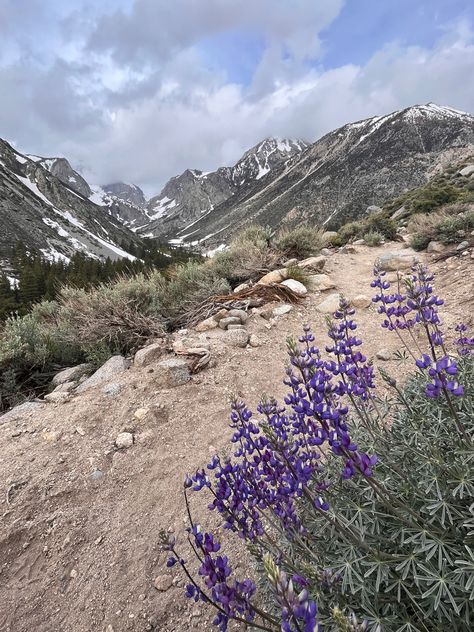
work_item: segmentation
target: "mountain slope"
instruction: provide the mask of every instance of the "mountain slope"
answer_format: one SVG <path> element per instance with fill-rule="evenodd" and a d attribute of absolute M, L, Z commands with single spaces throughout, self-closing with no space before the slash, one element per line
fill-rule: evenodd
<path fill-rule="evenodd" d="M 275 228 L 306 222 L 334 227 L 363 215 L 369 205 L 378 204 L 426 182 L 438 165 L 459 159 L 474 149 L 474 117 L 450 108 L 427 104 L 346 125 L 328 134 L 289 160 L 278 165 L 265 177 L 240 190 L 190 226 L 182 229 L 173 236 L 181 241 L 199 243 L 208 248 L 225 242 L 248 222 L 255 222 Z"/>
<path fill-rule="evenodd" d="M 107 209 L 99 207 L 83 195 L 91 192 L 88 184 L 73 170 L 65 159 L 48 159 L 20 154 L 5 141 L 0 140 L 0 214 L 2 218 L 2 229 L 0 233 L 0 259 L 7 260 L 13 246 L 21 240 L 29 250 L 40 252 L 47 258 L 68 260 L 74 252 L 81 251 L 92 257 L 135 258 L 121 248 L 120 244 L 138 242 L 135 235 L 109 214 Z"/>
<path fill-rule="evenodd" d="M 211 212 L 218 206 L 239 192 L 247 189 L 294 155 L 299 153 L 307 147 L 307 142 L 299 140 L 282 140 L 269 138 L 247 151 L 233 167 L 222 167 L 213 172 L 205 173 L 201 171 L 188 169 L 180 175 L 169 180 L 159 195 L 149 199 L 146 211 L 149 221 L 138 229 L 140 233 L 150 236 L 163 236 L 174 237 L 185 228 L 189 228 L 192 224 Z"/>

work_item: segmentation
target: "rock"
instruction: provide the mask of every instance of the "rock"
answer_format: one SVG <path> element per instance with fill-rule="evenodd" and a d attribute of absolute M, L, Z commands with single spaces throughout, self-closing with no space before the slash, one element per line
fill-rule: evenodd
<path fill-rule="evenodd" d="M 105 395 L 114 396 L 115 396 L 121 393 L 122 387 L 119 383 L 112 382 L 103 387 L 102 391 Z"/>
<path fill-rule="evenodd" d="M 392 356 L 391 352 L 389 350 L 385 349 L 380 349 L 376 354 L 377 359 L 384 360 L 382 361 L 387 361 L 391 360 Z"/>
<path fill-rule="evenodd" d="M 44 430 L 41 434 L 41 438 L 47 442 L 51 443 L 58 442 L 62 435 L 63 434 L 59 431 L 50 431 Z"/>
<path fill-rule="evenodd" d="M 457 251 L 459 252 L 464 250 L 469 247 L 469 242 L 467 241 L 463 241 L 457 245 L 456 250 Z"/>
<path fill-rule="evenodd" d="M 402 206 L 391 215 L 391 219 L 395 220 L 403 216 L 406 212 L 406 208 L 403 206 Z"/>
<path fill-rule="evenodd" d="M 354 246 L 363 245 L 366 243 L 364 239 L 357 239 L 359 240 L 355 240 L 353 243 Z"/>
<path fill-rule="evenodd" d="M 463 176 L 469 176 L 474 173 L 474 164 L 471 164 L 464 167 L 464 168 L 459 171 L 459 174 Z"/>
<path fill-rule="evenodd" d="M 53 392 L 44 396 L 44 400 L 48 402 L 49 403 L 62 403 L 69 399 L 70 397 L 70 393 L 68 392 Z"/>
<path fill-rule="evenodd" d="M 265 275 L 256 283 L 266 285 L 274 283 L 280 283 L 286 279 L 286 269 L 282 269 L 278 270 L 275 270 Z"/>
<path fill-rule="evenodd" d="M 367 207 L 365 212 L 366 214 L 370 214 L 377 213 L 382 211 L 382 208 L 376 205 L 371 205 Z"/>
<path fill-rule="evenodd" d="M 206 339 L 204 334 L 201 334 L 198 338 L 188 337 L 178 339 L 173 342 L 172 346 L 175 353 L 181 353 L 186 352 L 187 349 L 193 348 L 210 349 L 210 342 Z"/>
<path fill-rule="evenodd" d="M 228 324 L 227 330 L 234 330 L 245 329 L 245 326 L 241 324 L 230 324 L 229 326 Z"/>
<path fill-rule="evenodd" d="M 212 317 L 210 317 L 201 322 L 197 325 L 195 326 L 195 330 L 198 332 L 204 332 L 217 328 L 218 324 L 218 322 Z"/>
<path fill-rule="evenodd" d="M 298 263 L 298 259 L 294 258 L 292 258 L 284 263 L 284 266 L 285 268 L 292 267 L 296 266 Z"/>
<path fill-rule="evenodd" d="M 258 347 L 262 346 L 262 342 L 260 339 L 257 335 L 258 334 L 251 334 L 249 339 L 249 343 L 251 347 Z"/>
<path fill-rule="evenodd" d="M 0 424 L 12 421 L 13 420 L 32 412 L 37 412 L 46 406 L 43 402 L 24 402 L 24 403 L 14 407 L 11 410 L 0 416 Z"/>
<path fill-rule="evenodd" d="M 273 309 L 271 313 L 273 317 L 277 317 L 282 316 L 292 311 L 293 307 L 292 305 L 288 304 L 284 304 L 278 306 L 274 308 Z"/>
<path fill-rule="evenodd" d="M 417 260 L 415 253 L 411 250 L 407 249 L 402 249 L 400 250 L 387 252 L 381 255 L 376 262 L 380 269 L 386 271 L 395 271 L 409 268 L 415 264 Z"/>
<path fill-rule="evenodd" d="M 219 327 L 224 330 L 228 328 L 229 325 L 236 325 L 234 324 L 240 325 L 242 324 L 240 318 L 236 317 L 226 317 L 228 318 L 224 318 L 219 321 Z"/>
<path fill-rule="evenodd" d="M 337 231 L 325 231 L 322 236 L 322 238 L 326 243 L 337 237 L 338 237 L 338 235 Z"/>
<path fill-rule="evenodd" d="M 103 476 L 103 471 L 99 469 L 96 469 L 91 473 L 90 478 L 94 481 L 98 481 L 102 479 L 104 475 Z"/>
<path fill-rule="evenodd" d="M 284 281 L 283 280 L 282 284 L 292 290 L 296 294 L 301 297 L 307 296 L 308 291 L 304 284 L 296 280 L 292 279 L 288 279 Z"/>
<path fill-rule="evenodd" d="M 76 382 L 65 382 L 58 385 L 52 392 L 53 393 L 58 393 L 62 392 L 67 393 L 74 389 L 76 385 Z"/>
<path fill-rule="evenodd" d="M 331 314 L 335 312 L 339 307 L 340 298 L 340 294 L 332 294 L 326 298 L 323 302 L 316 306 L 316 310 L 322 313 Z"/>
<path fill-rule="evenodd" d="M 82 383 L 76 390 L 77 393 L 83 392 L 102 383 L 110 380 L 113 376 L 123 373 L 129 368 L 130 364 L 128 360 L 122 356 L 118 355 L 112 357 L 91 376 Z"/>
<path fill-rule="evenodd" d="M 445 247 L 441 242 L 437 241 L 430 241 L 427 247 L 427 252 L 430 253 L 439 253 L 444 251 Z"/>
<path fill-rule="evenodd" d="M 158 361 L 159 358 L 165 353 L 164 344 L 161 342 L 157 342 L 149 345 L 137 351 L 134 358 L 134 366 L 139 367 L 145 367 Z"/>
<path fill-rule="evenodd" d="M 362 295 L 358 295 L 351 300 L 351 303 L 354 307 L 359 308 L 368 308 L 372 303 L 372 301 L 370 297 L 360 294 Z"/>
<path fill-rule="evenodd" d="M 173 578 L 169 575 L 160 575 L 156 577 L 154 581 L 154 585 L 155 589 L 161 592 L 164 592 L 171 588 L 173 580 Z"/>
<path fill-rule="evenodd" d="M 228 311 L 228 317 L 234 317 L 239 318 L 242 324 L 246 323 L 248 319 L 248 314 L 245 310 L 239 309 L 232 309 Z"/>
<path fill-rule="evenodd" d="M 307 277 L 308 284 L 310 288 L 314 291 L 324 291 L 335 288 L 335 284 L 329 276 L 325 274 L 315 274 Z"/>
<path fill-rule="evenodd" d="M 318 256 L 310 257 L 306 259 L 299 262 L 297 267 L 313 270 L 317 272 L 321 272 L 324 268 L 327 260 L 325 256 L 320 255 Z"/>
<path fill-rule="evenodd" d="M 224 340 L 228 345 L 236 347 L 240 347 L 245 348 L 249 340 L 249 335 L 247 331 L 243 329 L 239 329 L 235 330 L 229 330 L 225 332 Z"/>
<path fill-rule="evenodd" d="M 66 382 L 73 382 L 78 380 L 83 374 L 87 372 L 91 365 L 85 363 L 76 366 L 64 369 L 58 373 L 53 377 L 52 382 L 53 386 L 57 386 Z"/>
<path fill-rule="evenodd" d="M 358 251 L 354 244 L 347 244 L 342 247 L 338 250 L 343 254 L 354 254 L 358 252 Z"/>
<path fill-rule="evenodd" d="M 211 317 L 218 323 L 221 319 L 228 317 L 228 310 L 224 308 L 222 308 Z"/>
<path fill-rule="evenodd" d="M 155 368 L 155 374 L 154 381 L 158 388 L 173 388 L 187 383 L 191 378 L 187 362 L 182 358 L 169 358 L 159 362 Z"/>
<path fill-rule="evenodd" d="M 328 256 L 332 254 L 332 251 L 330 249 L 326 248 L 322 248 L 320 252 L 320 254 L 327 257 Z"/>
<path fill-rule="evenodd" d="M 135 411 L 133 416 L 137 419 L 141 421 L 142 420 L 148 415 L 150 411 L 149 408 L 141 407 L 143 408 L 139 408 Z"/>
<path fill-rule="evenodd" d="M 243 283 L 239 285 L 232 291 L 235 293 L 237 293 L 245 290 L 250 288 L 252 286 L 248 283 Z"/>
<path fill-rule="evenodd" d="M 85 436 L 85 432 L 83 428 L 80 426 L 79 426 L 75 428 L 75 432 L 81 436 Z"/>
<path fill-rule="evenodd" d="M 132 446 L 133 444 L 133 434 L 129 432 L 122 432 L 117 436 L 115 440 L 115 444 L 118 449 L 126 449 Z"/>

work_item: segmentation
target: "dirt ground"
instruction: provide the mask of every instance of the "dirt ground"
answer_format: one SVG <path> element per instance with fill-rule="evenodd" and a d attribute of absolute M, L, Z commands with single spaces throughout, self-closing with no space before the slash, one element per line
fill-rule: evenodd
<path fill-rule="evenodd" d="M 248 322 L 248 331 L 258 334 L 262 347 L 239 349 L 223 346 L 221 329 L 207 332 L 215 365 L 194 376 L 187 385 L 168 390 L 157 390 L 151 368 L 131 369 L 114 380 L 122 384 L 122 391 L 116 396 L 104 395 L 101 386 L 73 397 L 68 403 L 52 404 L 0 426 L 0 629 L 4 632 L 97 632 L 211 630 L 212 612 L 183 598 L 184 581 L 178 570 L 165 568 L 158 535 L 160 528 L 175 532 L 183 541 L 184 515 L 182 484 L 184 474 L 206 464 L 212 452 L 227 448 L 230 431 L 228 427 L 228 394 L 237 392 L 254 408 L 262 392 L 282 397 L 286 390 L 281 381 L 286 360 L 285 337 L 300 334 L 303 322 L 312 324 L 322 349 L 325 343 L 325 317 L 314 309 L 328 295 L 338 290 L 350 298 L 360 294 L 372 296 L 370 285 L 373 261 L 382 251 L 400 248 L 401 244 L 389 244 L 374 249 L 359 245 L 354 253 L 329 255 L 325 270 L 336 283 L 336 290 L 312 294 L 288 314 L 278 318 L 269 330 L 265 320 L 253 315 Z M 473 320 L 473 261 L 469 255 L 434 264 L 437 292 L 447 300 L 443 313 L 448 338 L 454 338 L 454 323 Z M 379 327 L 380 319 L 373 307 L 356 312 L 364 351 L 370 358 L 383 348 L 395 353 L 399 346 L 398 338 Z M 207 499 L 197 494 L 194 503 L 197 519 L 214 526 L 216 518 L 204 509 Z M 375 364 L 400 377 L 411 370 L 411 365 L 374 359 Z M 126 450 L 115 450 L 114 440 L 123 429 L 134 432 L 135 444 Z M 243 573 L 245 565 L 239 542 L 232 542 L 229 553 Z M 170 576 L 170 587 L 162 593 L 153 586 L 156 578 L 165 583 Z M 133 417 L 136 409 L 146 407 L 150 411 L 141 421 Z"/>

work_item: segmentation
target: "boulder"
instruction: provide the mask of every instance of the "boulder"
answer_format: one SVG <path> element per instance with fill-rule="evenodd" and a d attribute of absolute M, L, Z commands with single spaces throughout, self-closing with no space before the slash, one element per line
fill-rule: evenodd
<path fill-rule="evenodd" d="M 293 308 L 293 306 L 289 304 L 284 304 L 276 307 L 272 310 L 271 314 L 273 317 L 277 317 L 282 316 L 290 312 Z"/>
<path fill-rule="evenodd" d="M 236 325 L 234 324 L 241 325 L 242 323 L 239 317 L 229 317 L 225 318 L 224 318 L 219 321 L 219 326 L 220 328 L 225 330 L 227 329 L 229 325 Z"/>
<path fill-rule="evenodd" d="M 338 250 L 343 254 L 354 254 L 358 252 L 357 247 L 353 244 L 347 244 L 343 246 Z"/>
<path fill-rule="evenodd" d="M 418 261 L 416 255 L 411 249 L 403 249 L 395 251 L 390 251 L 383 254 L 377 259 L 377 264 L 381 270 L 388 271 L 395 271 L 410 268 Z"/>
<path fill-rule="evenodd" d="M 70 382 L 65 382 L 58 385 L 52 392 L 52 393 L 56 393 L 63 392 L 67 393 L 71 391 L 75 388 L 76 384 L 77 383 L 72 381 Z"/>
<path fill-rule="evenodd" d="M 382 361 L 387 361 L 391 360 L 392 356 L 391 352 L 389 350 L 385 349 L 380 349 L 376 354 L 377 359 L 384 360 Z"/>
<path fill-rule="evenodd" d="M 154 381 L 159 388 L 171 388 L 183 385 L 189 381 L 191 377 L 188 365 L 185 359 L 181 358 L 169 358 L 159 362 L 155 367 Z"/>
<path fill-rule="evenodd" d="M 117 355 L 112 357 L 94 373 L 80 385 L 76 390 L 77 393 L 80 393 L 108 381 L 116 375 L 118 375 L 128 370 L 130 363 L 127 359 L 120 355 Z"/>
<path fill-rule="evenodd" d="M 325 256 L 320 255 L 318 256 L 310 257 L 306 259 L 299 262 L 298 267 L 312 270 L 316 272 L 321 272 L 324 268 L 327 260 Z"/>
<path fill-rule="evenodd" d="M 324 291 L 335 288 L 335 284 L 329 276 L 325 274 L 315 274 L 307 277 L 308 286 L 314 291 Z"/>
<path fill-rule="evenodd" d="M 298 259 L 296 258 L 292 258 L 284 263 L 285 268 L 296 266 L 298 263 Z"/>
<path fill-rule="evenodd" d="M 245 310 L 239 309 L 232 309 L 228 311 L 228 316 L 230 317 L 239 318 L 242 324 L 246 323 L 248 319 L 248 314 Z"/>
<path fill-rule="evenodd" d="M 286 269 L 281 269 L 279 270 L 275 270 L 268 273 L 263 276 L 257 283 L 259 284 L 268 285 L 274 283 L 280 283 L 286 279 Z"/>
<path fill-rule="evenodd" d="M 356 296 L 351 300 L 351 304 L 356 308 L 368 308 L 372 303 L 372 302 L 371 298 L 366 295 L 361 294 Z"/>
<path fill-rule="evenodd" d="M 471 164 L 464 167 L 464 168 L 459 171 L 459 174 L 463 176 L 469 176 L 473 174 L 474 174 L 474 164 Z"/>
<path fill-rule="evenodd" d="M 164 346 L 162 342 L 158 342 L 149 345 L 137 351 L 134 358 L 134 366 L 139 367 L 145 367 L 156 362 L 163 355 L 165 351 Z"/>
<path fill-rule="evenodd" d="M 469 242 L 467 241 L 463 241 L 457 245 L 456 250 L 457 251 L 459 252 L 464 250 L 469 247 Z"/>
<path fill-rule="evenodd" d="M 49 403 L 62 403 L 66 401 L 70 398 L 70 393 L 65 391 L 60 392 L 56 392 L 54 391 L 44 396 L 44 400 L 48 402 Z"/>
<path fill-rule="evenodd" d="M 212 317 L 210 317 L 200 322 L 197 326 L 196 324 L 195 330 L 198 332 L 205 332 L 214 329 L 218 327 L 218 322 Z"/>
<path fill-rule="evenodd" d="M 249 335 L 247 331 L 243 329 L 237 329 L 235 330 L 229 330 L 225 332 L 224 340 L 229 346 L 245 348 L 249 341 Z"/>
<path fill-rule="evenodd" d="M 329 314 L 333 314 L 339 307 L 340 298 L 340 294 L 332 294 L 326 298 L 323 302 L 316 306 L 316 310 L 322 313 Z"/>
<path fill-rule="evenodd" d="M 131 447 L 133 444 L 133 434 L 129 432 L 123 432 L 119 434 L 115 440 L 115 444 L 118 449 L 125 449 Z"/>
<path fill-rule="evenodd" d="M 245 290 L 250 288 L 251 287 L 250 283 L 243 283 L 239 285 L 232 291 L 235 293 L 237 293 Z"/>
<path fill-rule="evenodd" d="M 403 216 L 406 212 L 406 208 L 403 206 L 402 206 L 391 215 L 391 219 L 395 220 Z"/>
<path fill-rule="evenodd" d="M 41 402 L 35 402 L 25 402 L 13 408 L 9 411 L 0 416 L 0 424 L 12 421 L 33 412 L 37 412 L 44 408 L 45 404 Z"/>
<path fill-rule="evenodd" d="M 354 246 L 363 245 L 366 243 L 364 239 L 357 239 L 359 240 L 355 240 L 353 243 Z"/>
<path fill-rule="evenodd" d="M 308 291 L 304 284 L 296 280 L 292 279 L 288 279 L 284 281 L 283 280 L 282 284 L 292 290 L 297 296 L 303 297 L 307 295 Z"/>
<path fill-rule="evenodd" d="M 332 251 L 328 248 L 322 248 L 320 252 L 320 254 L 327 257 L 328 256 L 332 254 Z"/>
<path fill-rule="evenodd" d="M 444 252 L 445 248 L 444 244 L 438 241 L 430 241 L 427 247 L 427 252 L 430 253 L 439 253 Z"/>
<path fill-rule="evenodd" d="M 58 373 L 53 377 L 52 382 L 53 386 L 58 386 L 66 382 L 72 382 L 77 381 L 81 376 L 87 372 L 91 365 L 85 363 L 76 366 L 64 369 Z"/>
<path fill-rule="evenodd" d="M 367 207 L 365 212 L 366 214 L 370 214 L 377 213 L 382 211 L 382 208 L 376 205 L 371 205 Z"/>

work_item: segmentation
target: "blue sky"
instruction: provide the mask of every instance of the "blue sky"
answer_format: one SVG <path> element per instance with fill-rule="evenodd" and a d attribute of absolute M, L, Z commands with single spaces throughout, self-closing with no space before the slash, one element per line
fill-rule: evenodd
<path fill-rule="evenodd" d="M 299 136 L 311 141 L 345 122 L 384 113 L 416 103 L 432 101 L 474 112 L 474 3 L 470 0 L 227 0 L 105 0 L 0 0 L 0 136 L 15 143 L 19 148 L 44 155 L 65 155 L 93 181 L 103 183 L 114 180 L 134 181 L 154 193 L 170 177 L 189 167 L 207 169 L 235 162 L 244 151 L 266 136 Z"/>

